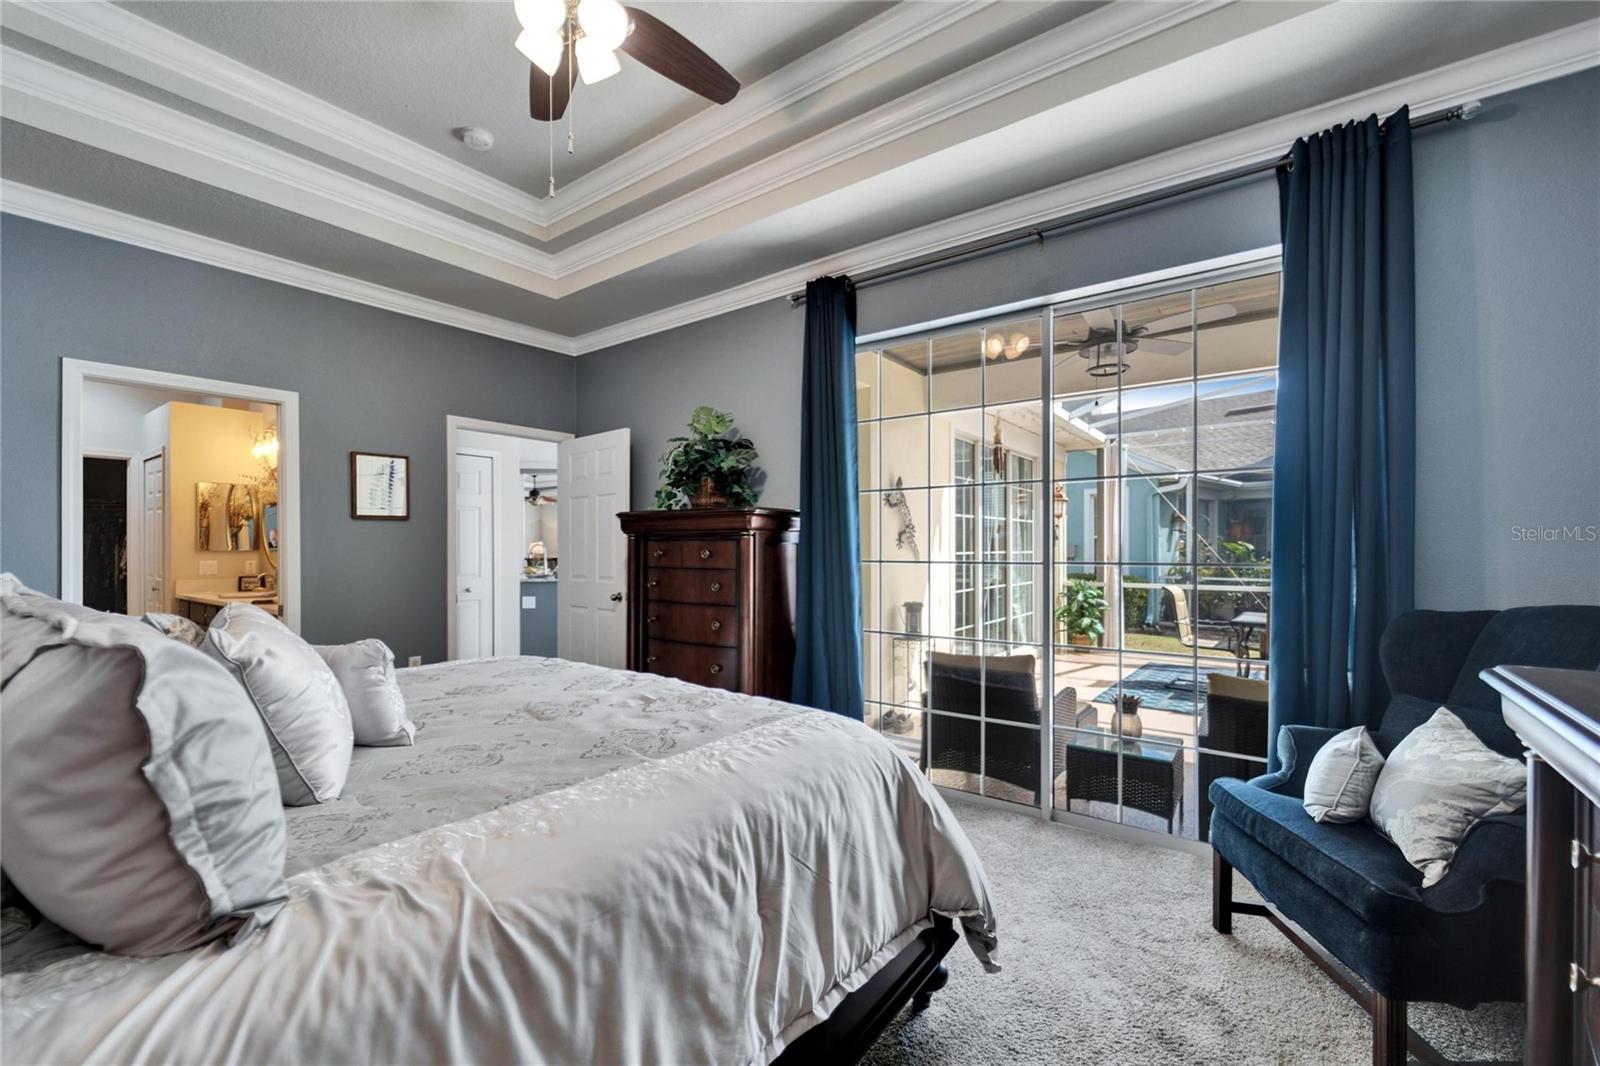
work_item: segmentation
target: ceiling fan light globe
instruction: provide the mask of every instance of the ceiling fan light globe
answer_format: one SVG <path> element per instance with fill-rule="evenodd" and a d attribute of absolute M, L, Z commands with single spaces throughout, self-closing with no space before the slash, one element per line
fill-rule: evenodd
<path fill-rule="evenodd" d="M 601 47 L 609 51 L 619 48 L 627 35 L 629 20 L 627 12 L 618 0 L 581 0 L 578 6 L 578 19 L 586 37 L 592 39 Z"/>
<path fill-rule="evenodd" d="M 1029 337 L 1025 334 L 1017 334 L 1012 339 L 1012 345 L 1018 355 L 1020 355 L 1028 350 L 1031 342 Z"/>
<path fill-rule="evenodd" d="M 580 75 L 584 84 L 594 84 L 620 72 L 620 64 L 614 52 L 587 35 L 578 40 L 575 46 L 575 53 Z"/>
<path fill-rule="evenodd" d="M 514 0 L 514 7 L 517 19 L 524 29 L 535 34 L 557 31 L 566 20 L 566 6 L 563 0 Z"/>
<path fill-rule="evenodd" d="M 525 30 L 516 38 L 515 47 L 537 67 L 547 75 L 553 76 L 559 68 L 564 48 L 564 44 L 559 35 L 553 32 L 537 33 Z"/>
<path fill-rule="evenodd" d="M 985 342 L 986 353 L 991 360 L 996 358 L 1003 352 L 1005 344 L 1003 336 L 997 335 L 990 335 Z"/>

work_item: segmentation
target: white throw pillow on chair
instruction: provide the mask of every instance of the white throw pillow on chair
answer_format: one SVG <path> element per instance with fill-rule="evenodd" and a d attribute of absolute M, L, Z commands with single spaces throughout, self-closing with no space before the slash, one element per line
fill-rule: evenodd
<path fill-rule="evenodd" d="M 1365 726 L 1356 726 L 1338 733 L 1324 744 L 1314 757 L 1309 768 L 1303 793 L 1303 806 L 1316 822 L 1347 823 L 1361 821 L 1367 817 L 1371 799 L 1385 761 Z"/>

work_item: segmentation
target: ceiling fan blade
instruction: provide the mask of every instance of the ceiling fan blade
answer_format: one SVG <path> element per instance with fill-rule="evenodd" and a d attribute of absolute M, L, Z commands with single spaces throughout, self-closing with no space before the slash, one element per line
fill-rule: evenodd
<path fill-rule="evenodd" d="M 728 71 L 682 35 L 654 16 L 633 7 L 625 7 L 632 26 L 620 49 L 667 78 L 718 104 L 728 103 L 737 95 L 741 84 Z"/>
<path fill-rule="evenodd" d="M 1187 342 L 1175 340 L 1140 336 L 1137 340 L 1138 350 L 1153 353 L 1165 355 L 1184 355 L 1190 351 L 1190 346 Z"/>
<path fill-rule="evenodd" d="M 1114 310 L 1110 308 L 1098 308 L 1081 313 L 1083 318 L 1093 330 L 1110 332 L 1114 334 L 1116 330 L 1116 320 Z"/>
<path fill-rule="evenodd" d="M 1196 314 L 1196 320 L 1198 324 L 1203 325 L 1237 316 L 1238 312 L 1237 308 L 1231 304 L 1224 303 L 1199 308 Z"/>
<path fill-rule="evenodd" d="M 1188 330 L 1190 326 L 1190 315 L 1185 312 L 1153 321 L 1142 327 L 1143 331 L 1150 334 L 1160 334 L 1182 330 Z M 1204 325 L 1234 317 L 1238 314 L 1236 307 L 1230 304 L 1217 304 L 1198 309 L 1194 316 L 1195 322 L 1199 325 Z"/>
<path fill-rule="evenodd" d="M 548 76 L 536 66 L 530 64 L 529 96 L 531 118 L 540 121 L 553 121 L 562 117 L 568 105 L 572 88 L 572 80 L 570 76 L 571 49 L 564 49 L 560 65 L 554 76 Z"/>

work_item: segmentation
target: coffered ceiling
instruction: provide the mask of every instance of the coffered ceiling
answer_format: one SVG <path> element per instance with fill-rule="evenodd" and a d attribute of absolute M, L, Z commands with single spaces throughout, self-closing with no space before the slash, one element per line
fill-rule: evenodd
<path fill-rule="evenodd" d="M 1600 23 L 1593 3 L 1526 3 L 920 2 L 638 2 L 707 50 L 743 83 L 732 103 L 717 107 L 626 58 L 620 74 L 574 93 L 572 156 L 556 138 L 556 195 L 547 195 L 552 130 L 527 118 L 527 64 L 511 45 L 517 26 L 510 2 L 13 2 L 0 5 L 0 208 L 296 285 L 574 354 L 775 296 L 823 270 L 861 270 L 1273 154 L 1299 134 L 1376 110 L 1446 106 L 1600 63 Z M 493 151 L 473 153 L 452 132 L 469 125 L 493 132 Z"/>

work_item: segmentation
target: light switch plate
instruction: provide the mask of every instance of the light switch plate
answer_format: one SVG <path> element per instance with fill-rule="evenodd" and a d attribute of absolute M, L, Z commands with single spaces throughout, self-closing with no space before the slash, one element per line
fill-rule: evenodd
<path fill-rule="evenodd" d="M 245 562 L 245 571 L 246 575 L 255 575 L 258 571 L 258 565 L 256 560 L 248 559 Z"/>
<path fill-rule="evenodd" d="M 200 576 L 214 576 L 218 574 L 218 562 L 215 560 L 207 560 L 203 559 L 198 562 L 198 572 Z"/>
<path fill-rule="evenodd" d="M 521 597 L 521 605 L 522 609 L 536 609 L 537 605 L 537 600 L 536 596 L 530 595 L 525 595 Z"/>
<path fill-rule="evenodd" d="M 408 658 L 407 667 L 419 667 L 422 663 L 422 657 L 419 655 L 413 655 Z"/>

